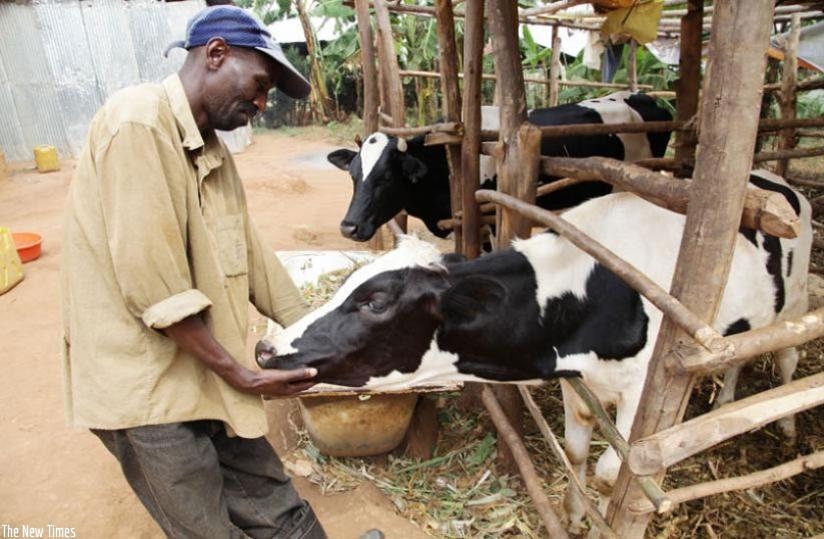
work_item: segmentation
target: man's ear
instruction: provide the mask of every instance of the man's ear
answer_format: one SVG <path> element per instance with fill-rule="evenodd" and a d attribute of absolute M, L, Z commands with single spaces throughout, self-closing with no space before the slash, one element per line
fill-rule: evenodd
<path fill-rule="evenodd" d="M 405 177 L 410 179 L 411 183 L 415 184 L 427 174 L 428 170 L 427 166 L 420 160 L 407 154 L 400 154 L 403 156 L 402 167 L 402 171 Z"/>
<path fill-rule="evenodd" d="M 208 69 L 217 69 L 225 61 L 229 54 L 229 47 L 223 37 L 213 37 L 207 42 L 205 46 L 206 61 Z"/>
<path fill-rule="evenodd" d="M 327 154 L 327 160 L 341 170 L 348 171 L 351 162 L 358 153 L 347 149 L 340 149 Z"/>
<path fill-rule="evenodd" d="M 499 307 L 503 302 L 507 294 L 506 288 L 495 278 L 481 275 L 471 275 L 458 281 L 441 295 L 441 310 L 445 319 L 452 325 L 458 326 L 471 324 L 477 320 L 480 315 L 491 312 Z"/>

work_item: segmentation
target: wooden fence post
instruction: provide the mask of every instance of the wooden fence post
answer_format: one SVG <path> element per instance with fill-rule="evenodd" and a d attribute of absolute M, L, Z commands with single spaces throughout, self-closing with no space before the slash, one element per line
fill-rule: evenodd
<path fill-rule="evenodd" d="M 711 45 L 712 51 L 707 83 L 702 96 L 700 143 L 686 224 L 671 292 L 704 321 L 714 320 L 728 275 L 732 252 L 739 224 L 755 141 L 767 49 L 775 0 L 760 0 L 743 3 L 732 0 L 717 0 L 714 5 Z M 647 376 L 641 403 L 631 431 L 630 442 L 671 426 L 682 419 L 695 378 L 690 375 L 672 375 L 662 360 L 678 341 L 685 341 L 689 338 L 666 317 L 657 340 Z M 626 463 L 621 468 L 606 518 L 619 537 L 643 537 L 650 515 L 636 515 L 629 511 L 630 505 L 642 497 Z M 664 474 L 655 474 L 655 479 L 660 482 Z"/>

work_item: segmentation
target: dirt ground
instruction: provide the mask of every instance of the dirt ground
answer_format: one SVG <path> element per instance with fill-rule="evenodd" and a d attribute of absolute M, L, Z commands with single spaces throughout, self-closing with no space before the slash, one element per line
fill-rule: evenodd
<path fill-rule="evenodd" d="M 76 538 L 118 537 L 139 538 L 163 537 L 161 532 L 144 510 L 123 479 L 116 462 L 90 432 L 65 425 L 59 353 L 60 326 L 58 273 L 61 244 L 62 209 L 75 163 L 64 158 L 60 171 L 40 175 L 32 163 L 9 163 L 7 175 L 0 175 L 0 225 L 16 231 L 35 231 L 44 237 L 42 257 L 24 265 L 25 279 L 12 290 L 0 296 L 0 359 L 3 371 L 0 398 L 0 526 L 43 528 L 47 537 L 50 526 L 74 529 Z M 256 135 L 254 144 L 235 158 L 247 190 L 250 212 L 273 250 L 364 249 L 364 245 L 344 239 L 337 231 L 352 189 L 348 175 L 326 163 L 325 154 L 339 146 L 319 136 L 272 132 Z M 316 486 L 298 477 L 296 487 L 312 504 L 332 539 L 354 538 L 370 528 L 379 528 L 390 538 L 427 537 L 419 528 L 396 515 L 393 504 L 376 488 L 368 484 L 343 494 L 323 495 Z M 269 401 L 270 440 L 286 461 L 296 441 L 288 418 L 297 416 L 294 401 Z M 410 223 L 410 229 L 420 229 L 420 224 Z"/>

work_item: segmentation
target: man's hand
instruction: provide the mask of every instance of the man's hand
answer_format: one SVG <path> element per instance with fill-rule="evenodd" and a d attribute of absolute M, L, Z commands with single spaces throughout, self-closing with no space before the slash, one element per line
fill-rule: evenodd
<path fill-rule="evenodd" d="M 249 374 L 234 387 L 240 390 L 249 393 L 273 397 L 288 396 L 301 392 L 313 386 L 316 382 L 310 380 L 317 375 L 317 370 L 313 368 L 304 368 L 306 369 L 285 370 L 267 369 L 259 371 L 246 370 Z"/>
<path fill-rule="evenodd" d="M 313 368 L 290 370 L 263 369 L 259 371 L 246 368 L 233 359 L 229 354 L 213 337 L 199 315 L 193 315 L 164 329 L 163 332 L 181 348 L 193 356 L 218 375 L 234 388 L 245 393 L 268 396 L 289 396 L 309 388 L 315 384 L 311 379 L 317 375 L 317 370 Z"/>

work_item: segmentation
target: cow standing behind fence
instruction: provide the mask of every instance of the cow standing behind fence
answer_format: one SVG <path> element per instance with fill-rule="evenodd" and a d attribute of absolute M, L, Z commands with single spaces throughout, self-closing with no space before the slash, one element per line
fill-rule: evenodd
<path fill-rule="evenodd" d="M 366 137 L 359 151 L 340 149 L 328 154 L 329 161 L 338 167 L 349 172 L 353 182 L 353 194 L 348 210 L 340 225 L 341 234 L 357 241 L 368 241 L 380 226 L 402 210 L 422 220 L 430 232 L 439 237 L 446 237 L 450 231 L 438 228 L 438 222 L 452 217 L 448 166 L 444 150 L 439 146 L 424 146 L 424 135 L 407 140 L 378 132 Z M 532 110 L 528 114 L 528 121 L 540 126 L 600 123 L 609 124 L 672 120 L 671 115 L 647 95 L 621 91 L 600 98 L 549 108 Z M 542 156 L 580 157 L 599 156 L 631 161 L 664 155 L 670 136 L 670 132 L 573 136 L 543 139 L 541 147 Z M 610 193 L 611 185 L 600 182 L 585 182 L 539 198 L 538 205 L 546 209 L 556 209 L 574 206 L 585 200 Z M 481 181 L 483 187 L 494 189 L 494 160 L 483 155 Z M 482 127 L 492 129 L 497 120 L 497 107 L 483 107 L 482 112 Z M 558 178 L 542 176 L 538 183 L 548 183 Z"/>
<path fill-rule="evenodd" d="M 561 237 L 551 232 L 514 242 L 511 248 L 470 261 L 453 262 L 430 244 L 414 238 L 404 240 L 399 247 L 352 274 L 328 303 L 276 335 L 268 336 L 257 346 L 260 366 L 287 369 L 309 366 L 318 368 L 317 382 L 382 390 L 407 388 L 416 384 L 473 381 L 537 383 L 555 377 L 582 376 L 604 405 L 615 405 L 617 430 L 627 438 L 640 400 L 648 364 L 663 314 L 605 267 Z M 714 327 L 725 335 L 803 314 L 807 306 L 807 276 L 812 234 L 809 203 L 775 175 L 761 172 L 750 181 L 760 187 L 783 193 L 800 217 L 801 233 L 795 240 L 780 239 L 744 229 L 738 236 L 728 282 Z M 671 282 L 686 217 L 658 207 L 628 192 L 593 199 L 567 212 L 563 217 L 667 289 Z M 593 426 L 592 415 L 573 391 L 564 389 L 566 451 L 583 481 Z M 601 483 L 612 485 L 621 463 L 611 447 L 598 459 L 595 476 Z M 584 507 L 575 489 L 568 489 L 566 506 L 573 527 L 583 519 Z M 794 348 L 777 354 L 783 380 L 790 380 L 798 357 Z M 781 421 L 788 435 L 795 435 L 791 417 Z"/>

